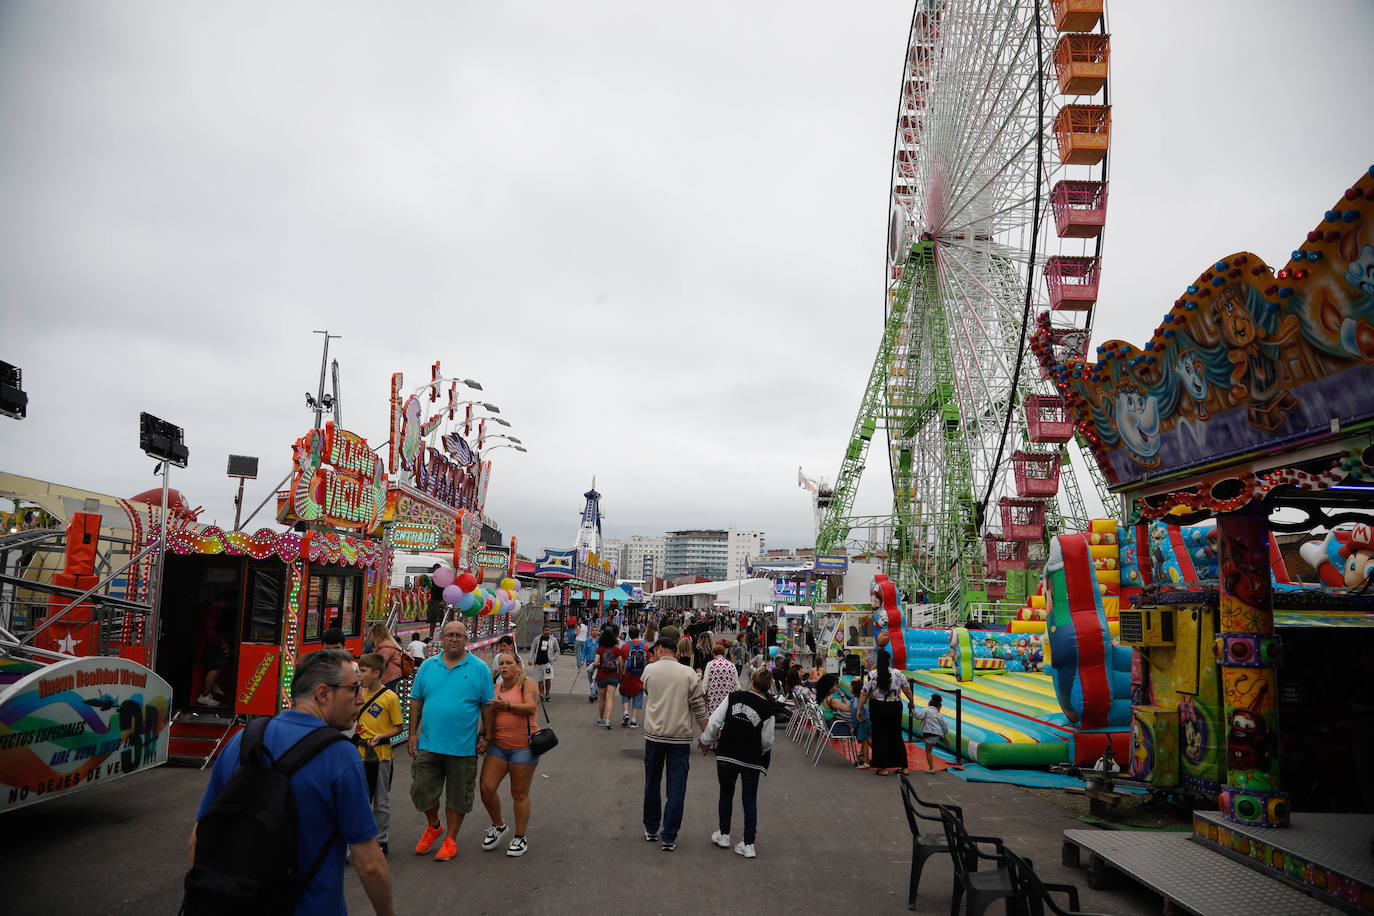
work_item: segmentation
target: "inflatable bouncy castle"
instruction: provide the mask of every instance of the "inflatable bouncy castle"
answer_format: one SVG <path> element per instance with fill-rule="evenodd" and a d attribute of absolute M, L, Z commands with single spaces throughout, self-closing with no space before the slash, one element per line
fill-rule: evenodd
<path fill-rule="evenodd" d="M 1130 651 L 1112 644 L 1088 535 L 1065 536 L 1070 546 L 1043 594 L 1050 599 L 1046 619 L 1038 621 L 1040 629 L 907 628 L 895 588 L 882 576 L 876 577 L 872 592 L 875 629 L 891 651 L 894 665 L 906 673 L 918 702 L 925 704 L 933 693 L 961 692 L 960 749 L 967 758 L 986 766 L 1046 766 L 1058 763 L 1093 764 L 1109 746 L 1124 760 L 1129 740 Z M 1046 664 L 1057 665 L 1052 676 L 1041 671 Z"/>

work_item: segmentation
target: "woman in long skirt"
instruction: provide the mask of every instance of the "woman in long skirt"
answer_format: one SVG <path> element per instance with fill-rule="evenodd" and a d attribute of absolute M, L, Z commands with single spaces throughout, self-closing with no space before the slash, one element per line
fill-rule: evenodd
<path fill-rule="evenodd" d="M 859 703 L 867 706 L 871 725 L 872 748 L 870 764 L 878 775 L 890 775 L 894 772 L 908 773 L 905 743 L 902 736 L 902 699 L 910 706 L 914 701 L 909 683 L 901 671 L 891 669 L 891 656 L 885 648 L 878 651 L 876 668 L 865 679 Z"/>

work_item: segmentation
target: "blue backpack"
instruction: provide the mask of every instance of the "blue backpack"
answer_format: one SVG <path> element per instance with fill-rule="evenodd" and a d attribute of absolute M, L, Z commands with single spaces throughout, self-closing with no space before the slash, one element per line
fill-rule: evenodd
<path fill-rule="evenodd" d="M 647 656 L 642 641 L 637 646 L 631 642 L 627 662 L 626 673 L 629 675 L 639 675 L 643 673 L 647 663 Z"/>

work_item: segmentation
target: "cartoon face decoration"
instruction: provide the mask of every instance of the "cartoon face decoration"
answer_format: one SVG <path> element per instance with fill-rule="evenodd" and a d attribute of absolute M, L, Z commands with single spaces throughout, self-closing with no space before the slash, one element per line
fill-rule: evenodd
<path fill-rule="evenodd" d="M 1233 291 L 1225 289 L 1216 303 L 1216 315 L 1223 339 L 1232 347 L 1244 347 L 1253 342 L 1257 335 L 1255 323 L 1249 310 Z"/>
<path fill-rule="evenodd" d="M 1180 353 L 1175 363 L 1175 371 L 1184 390 L 1195 401 L 1195 413 L 1198 418 L 1206 417 L 1207 413 L 1203 403 L 1208 395 L 1209 388 L 1205 373 L 1204 363 L 1194 349 L 1189 348 Z"/>
<path fill-rule="evenodd" d="M 1153 771 L 1153 743 L 1152 738 L 1143 722 L 1138 718 L 1133 717 L 1131 731 L 1131 774 L 1137 778 L 1148 778 Z"/>
<path fill-rule="evenodd" d="M 1123 382 L 1118 391 L 1114 414 L 1119 433 L 1131 459 L 1144 467 L 1152 468 L 1159 465 L 1160 434 L 1160 420 L 1157 398 L 1152 395 L 1146 395 L 1135 385 Z"/>
<path fill-rule="evenodd" d="M 1229 764 L 1232 768 L 1245 770 L 1266 769 L 1270 761 L 1267 721 L 1256 711 L 1251 709 L 1236 709 L 1229 715 L 1228 732 L 1228 750 Z"/>
<path fill-rule="evenodd" d="M 1180 706 L 1184 759 L 1194 764 L 1201 764 L 1206 753 L 1207 733 L 1207 723 L 1191 701 Z"/>
<path fill-rule="evenodd" d="M 1350 540 L 1340 547 L 1339 552 L 1342 559 L 1341 570 L 1345 586 L 1354 586 L 1359 585 L 1374 577 L 1374 529 L 1369 525 L 1361 523 L 1354 526 L 1350 533 Z"/>
<path fill-rule="evenodd" d="M 1360 290 L 1365 295 L 1374 296 L 1374 245 L 1367 244 L 1362 247 L 1359 257 L 1349 263 L 1344 279 L 1353 286 Z"/>

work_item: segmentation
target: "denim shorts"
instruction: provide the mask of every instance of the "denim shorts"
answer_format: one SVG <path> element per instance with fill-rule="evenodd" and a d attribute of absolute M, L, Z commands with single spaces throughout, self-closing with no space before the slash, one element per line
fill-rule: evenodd
<path fill-rule="evenodd" d="M 534 754 L 528 746 L 512 749 L 504 749 L 492 743 L 487 750 L 487 756 L 495 757 L 513 765 L 537 765 L 539 761 L 539 756 Z"/>
<path fill-rule="evenodd" d="M 619 683 L 619 678 L 596 678 L 596 685 L 598 688 L 611 687 L 616 687 Z"/>

